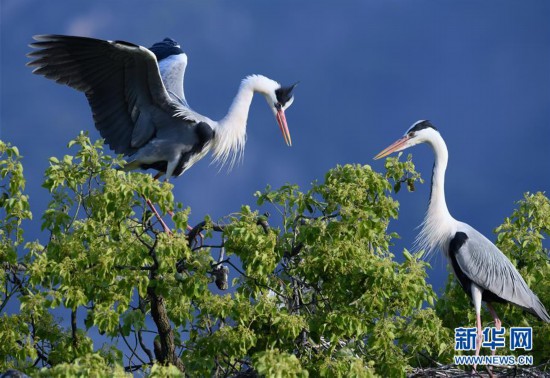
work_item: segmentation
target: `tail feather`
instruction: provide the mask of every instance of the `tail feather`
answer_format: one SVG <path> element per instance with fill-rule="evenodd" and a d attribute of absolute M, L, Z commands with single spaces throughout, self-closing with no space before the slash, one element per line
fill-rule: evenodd
<path fill-rule="evenodd" d="M 548 323 L 550 323 L 550 316 L 547 311 L 543 304 L 541 302 L 537 297 L 535 302 L 533 306 L 532 307 L 530 312 L 537 316 L 542 320 Z"/>

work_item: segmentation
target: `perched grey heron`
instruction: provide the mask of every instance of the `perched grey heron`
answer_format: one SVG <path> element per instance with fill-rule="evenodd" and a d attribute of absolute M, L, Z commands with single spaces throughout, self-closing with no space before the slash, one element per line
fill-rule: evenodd
<path fill-rule="evenodd" d="M 295 84 L 284 88 L 277 82 L 261 75 L 250 75 L 243 80 L 226 116 L 219 121 L 214 121 L 190 109 L 183 93 L 183 79 L 187 62 L 187 57 L 176 42 L 168 38 L 154 45 L 150 49 L 123 41 L 109 41 L 83 37 L 56 35 L 38 35 L 30 46 L 36 49 L 27 55 L 33 59 L 28 65 L 34 67 L 33 72 L 85 93 L 92 111 L 96 127 L 111 149 L 130 158 L 125 170 L 153 168 L 158 171 L 157 178 L 164 174 L 167 178 L 179 176 L 211 150 L 215 161 L 232 165 L 242 153 L 246 139 L 246 127 L 249 109 L 254 93 L 260 93 L 264 96 L 278 123 L 287 146 L 291 146 L 291 139 L 284 111 L 292 104 L 294 98 L 292 92 Z"/>
<path fill-rule="evenodd" d="M 435 156 L 429 205 L 420 233 L 417 239 L 418 246 L 429 254 L 438 249 L 442 251 L 450 262 L 455 275 L 463 289 L 471 299 L 475 308 L 477 321 L 477 332 L 476 355 L 478 355 L 481 345 L 482 332 L 480 312 L 481 302 L 485 302 L 495 322 L 495 326 L 500 330 L 501 322 L 490 302 L 512 303 L 546 322 L 550 322 L 550 317 L 541 301 L 531 290 L 509 259 L 487 238 L 467 224 L 456 220 L 451 216 L 447 208 L 444 191 L 445 172 L 448 160 L 448 152 L 445 142 L 435 127 L 428 120 L 421 120 L 412 125 L 407 131 L 404 136 L 375 156 L 376 160 L 395 152 L 400 151 L 421 143 L 427 143 L 432 147 Z"/>

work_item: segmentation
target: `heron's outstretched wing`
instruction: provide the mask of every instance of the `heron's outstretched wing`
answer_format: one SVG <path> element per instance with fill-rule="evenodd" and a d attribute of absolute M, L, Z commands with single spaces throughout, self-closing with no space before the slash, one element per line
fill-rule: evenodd
<path fill-rule="evenodd" d="M 174 114 L 181 111 L 177 103 L 171 99 L 163 84 L 154 54 L 144 47 L 121 41 L 108 41 L 82 37 L 55 35 L 42 35 L 33 37 L 38 41 L 30 45 L 36 49 L 28 55 L 35 59 L 27 65 L 36 67 L 33 72 L 74 88 L 85 93 L 91 106 L 96 127 L 109 146 L 117 153 L 131 154 L 148 142 L 159 129 L 174 124 Z M 181 117 L 178 123 L 181 126 Z"/>
<path fill-rule="evenodd" d="M 537 296 L 530 289 L 522 277 L 507 257 L 490 241 L 475 229 L 464 223 L 451 242 L 450 252 L 454 257 L 462 273 L 478 286 L 507 301 L 515 304 L 536 315 L 546 322 L 550 322 L 550 317 Z"/>

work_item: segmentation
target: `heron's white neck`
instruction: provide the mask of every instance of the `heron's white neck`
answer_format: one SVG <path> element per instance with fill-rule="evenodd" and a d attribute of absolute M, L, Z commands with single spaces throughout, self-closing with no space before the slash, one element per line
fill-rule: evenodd
<path fill-rule="evenodd" d="M 213 151 L 214 161 L 219 162 L 223 165 L 229 161 L 230 167 L 232 167 L 238 158 L 242 157 L 246 140 L 246 127 L 248 115 L 254 92 L 259 92 L 265 94 L 271 90 L 275 90 L 278 84 L 272 80 L 260 75 L 253 75 L 247 77 L 243 80 L 226 116 L 215 125 L 215 139 L 213 147 Z"/>
<path fill-rule="evenodd" d="M 417 238 L 416 243 L 419 249 L 424 249 L 427 253 L 428 258 L 437 248 L 447 254 L 447 247 L 445 244 L 448 239 L 449 234 L 454 232 L 456 222 L 449 212 L 446 203 L 444 189 L 445 173 L 448 160 L 448 151 L 445 142 L 438 132 L 434 131 L 433 136 L 427 142 L 433 149 L 435 156 L 435 160 L 432 175 L 431 191 L 429 205 L 423 222 L 421 226 L 421 230 Z"/>

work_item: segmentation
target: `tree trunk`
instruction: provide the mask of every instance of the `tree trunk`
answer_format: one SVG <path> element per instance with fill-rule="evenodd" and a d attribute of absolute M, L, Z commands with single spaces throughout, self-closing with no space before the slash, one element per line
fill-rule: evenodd
<path fill-rule="evenodd" d="M 183 363 L 177 356 L 175 352 L 174 334 L 167 313 L 163 297 L 155 293 L 154 288 L 150 287 L 147 289 L 151 304 L 151 314 L 159 332 L 160 344 L 160 348 L 155 348 L 156 359 L 163 364 L 171 364 L 177 367 L 180 371 L 184 372 L 185 370 Z"/>

